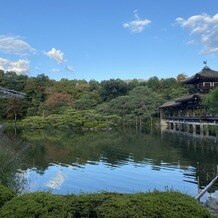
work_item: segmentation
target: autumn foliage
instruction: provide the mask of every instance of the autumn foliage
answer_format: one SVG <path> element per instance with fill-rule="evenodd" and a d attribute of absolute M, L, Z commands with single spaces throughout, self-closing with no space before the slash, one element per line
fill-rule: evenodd
<path fill-rule="evenodd" d="M 51 107 L 51 108 L 59 106 L 72 106 L 73 104 L 73 100 L 70 94 L 59 93 L 55 93 L 51 95 L 50 95 L 46 101 L 45 104 L 47 107 Z"/>

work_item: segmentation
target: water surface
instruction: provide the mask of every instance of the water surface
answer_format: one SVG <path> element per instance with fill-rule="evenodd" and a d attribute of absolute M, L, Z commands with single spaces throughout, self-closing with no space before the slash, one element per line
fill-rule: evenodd
<path fill-rule="evenodd" d="M 218 145 L 215 139 L 196 138 L 168 133 L 161 133 L 158 131 L 152 133 L 144 132 L 137 132 L 133 129 L 118 129 L 106 132 L 74 132 L 70 130 L 52 130 L 48 131 L 37 130 L 33 131 L 9 132 L 2 133 L 0 141 L 1 147 L 9 150 L 13 153 L 14 157 L 22 163 L 17 165 L 18 171 L 14 178 L 15 184 L 19 183 L 19 188 L 21 192 L 45 191 L 49 190 L 53 193 L 64 194 L 87 192 L 108 191 L 130 193 L 142 191 L 163 190 L 169 189 L 178 190 L 193 196 L 197 194 L 198 188 L 202 188 L 210 182 L 215 176 L 217 171 L 218 155 Z M 217 184 L 209 191 L 216 195 L 218 188 Z"/>

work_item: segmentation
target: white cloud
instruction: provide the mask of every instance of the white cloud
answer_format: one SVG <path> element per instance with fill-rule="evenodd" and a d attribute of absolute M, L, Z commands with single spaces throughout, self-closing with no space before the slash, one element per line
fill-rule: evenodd
<path fill-rule="evenodd" d="M 20 59 L 17 61 L 10 61 L 6 59 L 2 58 L 0 58 L 0 69 L 6 71 L 12 71 L 18 74 L 18 75 L 23 74 L 27 74 L 29 71 L 29 61 L 24 59 Z"/>
<path fill-rule="evenodd" d="M 195 38 L 192 40 L 198 41 L 202 46 L 202 53 L 207 54 L 214 54 L 218 53 L 218 13 L 213 16 L 211 16 L 206 14 L 202 14 L 200 15 L 196 15 L 192 16 L 187 19 L 182 18 L 180 17 L 176 18 L 176 23 L 180 25 L 182 27 L 189 30 L 192 38 L 193 37 Z"/>
<path fill-rule="evenodd" d="M 64 56 L 63 58 L 64 54 L 61 50 L 58 50 L 54 48 L 53 48 L 49 51 L 44 53 L 48 56 L 48 57 L 54 60 L 60 64 L 61 63 L 64 61 Z"/>
<path fill-rule="evenodd" d="M 68 65 L 68 66 L 65 67 L 66 70 L 70 72 L 73 72 L 74 71 L 73 67 Z"/>
<path fill-rule="evenodd" d="M 50 70 L 50 72 L 55 73 L 60 73 L 62 71 L 60 69 L 54 68 Z"/>
<path fill-rule="evenodd" d="M 196 41 L 194 40 L 190 40 L 185 43 L 188 45 L 195 45 L 196 43 Z"/>
<path fill-rule="evenodd" d="M 32 47 L 19 36 L 12 36 L 0 35 L 0 51 L 9 54 L 22 55 L 26 55 L 30 53 L 34 53 L 36 51 Z"/>
<path fill-rule="evenodd" d="M 139 14 L 138 16 L 137 10 L 135 10 L 133 11 L 135 19 L 135 20 L 128 22 L 127 22 L 123 24 L 123 28 L 130 29 L 130 31 L 137 33 L 139 33 L 143 31 L 145 27 L 151 23 L 151 21 L 147 19 L 140 19 Z"/>
<path fill-rule="evenodd" d="M 35 65 L 35 70 L 40 71 L 41 70 L 40 67 L 36 66 Z"/>
<path fill-rule="evenodd" d="M 3 70 L 4 70 L 4 65 L 5 67 L 8 63 L 8 60 L 3 58 L 0 58 L 0 69 Z"/>

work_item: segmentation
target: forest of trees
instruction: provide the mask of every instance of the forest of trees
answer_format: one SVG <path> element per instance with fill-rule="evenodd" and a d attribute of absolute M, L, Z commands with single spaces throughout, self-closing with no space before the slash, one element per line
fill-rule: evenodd
<path fill-rule="evenodd" d="M 41 74 L 36 77 L 29 77 L 25 75 L 18 75 L 13 72 L 5 72 L 0 70 L 0 86 L 22 92 L 26 93 L 26 99 L 16 99 L 10 98 L 4 99 L 0 99 L 0 118 L 1 122 L 12 120 L 24 126 L 38 128 L 42 128 L 48 125 L 74 127 L 85 127 L 89 128 L 96 127 L 107 127 L 114 124 L 131 125 L 142 125 L 153 118 L 158 118 L 159 113 L 158 106 L 165 102 L 187 94 L 189 89 L 179 82 L 184 75 L 178 75 L 177 78 L 160 79 L 155 76 L 147 80 L 142 82 L 136 79 L 126 82 L 120 79 L 105 80 L 100 82 L 93 80 L 88 81 L 82 80 L 74 80 L 62 79 L 59 81 L 51 80 L 48 76 Z"/>

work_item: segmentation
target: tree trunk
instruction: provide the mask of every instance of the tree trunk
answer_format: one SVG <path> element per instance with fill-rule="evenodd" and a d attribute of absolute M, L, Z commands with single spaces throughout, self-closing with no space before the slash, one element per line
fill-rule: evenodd
<path fill-rule="evenodd" d="M 140 117 L 139 119 L 139 123 L 140 127 L 139 125 L 140 131 L 141 133 L 142 125 L 142 121 Z"/>
<path fill-rule="evenodd" d="M 15 127 L 16 128 L 17 117 L 17 113 L 14 113 L 14 115 Z"/>
<path fill-rule="evenodd" d="M 138 127 L 138 123 L 137 116 L 136 114 L 135 124 L 136 130 L 137 132 Z"/>
<path fill-rule="evenodd" d="M 152 120 L 152 116 L 150 116 L 150 126 L 151 134 L 153 131 L 153 125 Z"/>

